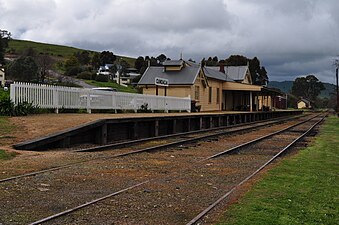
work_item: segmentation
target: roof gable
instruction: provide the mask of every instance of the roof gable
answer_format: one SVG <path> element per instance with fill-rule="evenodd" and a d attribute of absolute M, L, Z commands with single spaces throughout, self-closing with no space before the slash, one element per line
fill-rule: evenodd
<path fill-rule="evenodd" d="M 248 66 L 225 66 L 224 69 L 227 79 L 229 79 L 235 81 L 247 83 L 251 84 L 252 82 L 251 77 L 249 73 Z M 208 69 L 212 69 L 216 71 L 220 71 L 220 67 L 207 67 Z"/>
<path fill-rule="evenodd" d="M 154 85 L 155 83 L 155 78 L 157 77 L 169 80 L 169 84 L 172 85 L 176 85 L 183 84 L 192 85 L 195 81 L 196 77 L 197 77 L 200 70 L 199 67 L 187 66 L 184 67 L 180 70 L 170 71 L 166 71 L 165 72 L 164 67 L 158 67 L 152 66 L 147 68 L 143 75 L 138 83 L 138 85 Z"/>

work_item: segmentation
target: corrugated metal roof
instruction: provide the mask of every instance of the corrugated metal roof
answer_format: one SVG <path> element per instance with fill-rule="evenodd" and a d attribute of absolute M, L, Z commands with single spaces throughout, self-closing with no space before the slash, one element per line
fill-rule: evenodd
<path fill-rule="evenodd" d="M 226 81 L 234 82 L 234 80 L 230 78 L 223 73 L 218 70 L 213 69 L 208 67 L 204 67 L 203 69 L 204 73 L 206 76 L 206 77 L 215 79 L 219 80 Z"/>
<path fill-rule="evenodd" d="M 179 71 L 168 71 L 164 72 L 164 66 L 160 67 L 148 67 L 144 74 L 139 81 L 138 85 L 151 85 L 155 83 L 155 78 L 157 77 L 169 80 L 169 85 L 182 84 L 187 84 L 191 85 L 194 84 L 196 78 L 200 70 L 200 65 L 195 63 L 189 62 L 185 62 L 181 60 L 175 60 L 187 64 Z M 215 79 L 223 81 L 227 81 L 234 82 L 234 80 L 222 73 L 217 70 L 207 67 L 203 67 L 203 71 L 206 77 Z M 169 60 L 165 62 L 170 62 Z M 176 63 L 172 64 L 173 65 Z"/>
<path fill-rule="evenodd" d="M 241 81 L 245 79 L 246 74 L 248 67 L 249 66 L 225 66 L 224 68 L 226 76 L 229 78 L 236 81 Z M 208 67 L 206 68 L 212 69 L 218 71 L 219 71 L 220 67 Z"/>
<path fill-rule="evenodd" d="M 184 61 L 182 60 L 167 60 L 163 62 L 162 65 L 165 66 L 179 66 L 183 65 Z"/>
<path fill-rule="evenodd" d="M 182 84 L 187 84 L 192 85 L 194 82 L 197 76 L 199 71 L 199 67 L 188 66 L 184 67 L 179 71 L 168 71 L 164 72 L 164 67 L 148 67 L 148 68 L 143 75 L 138 83 L 138 85 L 150 85 L 155 84 L 155 78 L 157 77 L 170 80 L 169 81 L 169 85 Z"/>

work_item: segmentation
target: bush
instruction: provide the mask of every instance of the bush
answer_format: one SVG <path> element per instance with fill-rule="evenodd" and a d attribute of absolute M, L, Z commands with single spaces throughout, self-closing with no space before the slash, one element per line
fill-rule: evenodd
<path fill-rule="evenodd" d="M 39 112 L 39 107 L 33 106 L 33 104 L 32 103 L 24 102 L 17 104 L 19 105 L 14 105 L 14 103 L 10 100 L 9 96 L 1 95 L 0 98 L 0 116 L 24 116 L 30 114 L 34 114 Z"/>
<path fill-rule="evenodd" d="M 82 70 L 80 67 L 74 66 L 75 67 L 70 67 L 66 69 L 65 75 L 70 76 L 75 76 L 83 71 Z"/>
<path fill-rule="evenodd" d="M 99 82 L 108 82 L 109 78 L 107 75 L 102 75 L 100 74 L 96 76 L 95 80 Z"/>
<path fill-rule="evenodd" d="M 77 76 L 77 78 L 81 79 L 90 80 L 92 79 L 92 73 L 87 71 L 86 71 L 79 73 Z"/>

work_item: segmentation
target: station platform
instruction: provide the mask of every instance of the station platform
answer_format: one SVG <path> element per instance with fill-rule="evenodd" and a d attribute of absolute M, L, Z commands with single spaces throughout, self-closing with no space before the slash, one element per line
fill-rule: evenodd
<path fill-rule="evenodd" d="M 107 114 L 56 114 L 36 115 L 39 119 L 34 116 L 27 117 L 25 122 L 36 128 L 42 129 L 49 126 L 49 132 L 45 135 L 31 138 L 20 143 L 13 145 L 14 148 L 20 150 L 44 150 L 58 148 L 66 148 L 86 143 L 102 145 L 113 142 L 139 139 L 198 130 L 221 127 L 270 119 L 287 116 L 301 115 L 303 111 L 297 110 L 293 111 L 289 110 L 281 110 L 279 111 L 251 112 L 238 112 L 234 111 L 185 113 L 151 113 Z"/>

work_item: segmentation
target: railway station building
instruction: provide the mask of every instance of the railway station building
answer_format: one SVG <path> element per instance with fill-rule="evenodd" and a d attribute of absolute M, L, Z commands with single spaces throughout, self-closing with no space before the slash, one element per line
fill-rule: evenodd
<path fill-rule="evenodd" d="M 274 109 L 274 97 L 280 95 L 281 93 L 263 86 L 253 84 L 248 66 L 231 66 L 209 67 L 188 61 L 180 60 L 171 60 L 163 62 L 162 66 L 149 66 L 146 70 L 137 85 L 142 89 L 142 94 L 180 97 L 190 97 L 192 100 L 192 112 L 195 108 L 199 111 L 268 111 Z M 157 80 L 164 81 L 161 85 L 157 84 Z"/>

